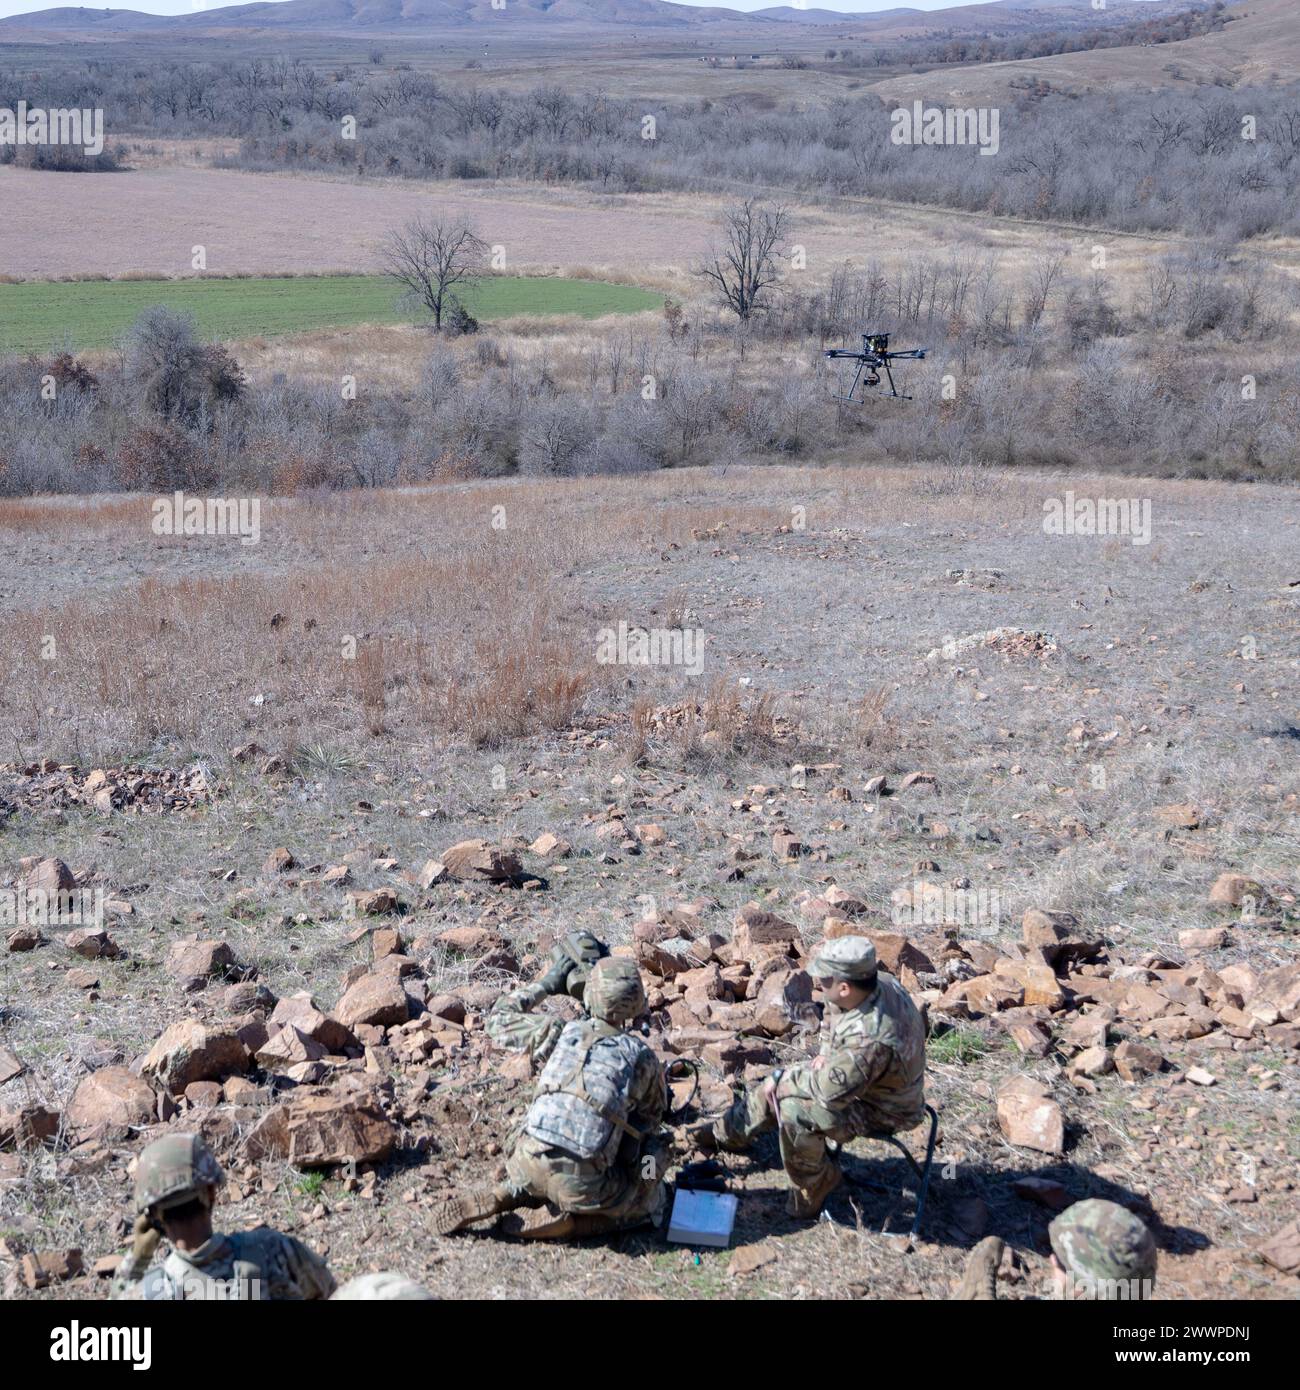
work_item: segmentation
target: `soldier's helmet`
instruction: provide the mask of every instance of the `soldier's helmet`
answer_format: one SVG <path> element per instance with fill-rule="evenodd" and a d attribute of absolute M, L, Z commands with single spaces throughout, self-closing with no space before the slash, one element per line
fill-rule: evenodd
<path fill-rule="evenodd" d="M 609 955 L 608 947 L 589 931 L 581 930 L 567 934 L 559 945 L 574 963 L 574 969 L 569 972 L 566 982 L 567 992 L 576 999 L 583 1000 L 591 970 L 596 963 Z"/>
<path fill-rule="evenodd" d="M 200 1135 L 180 1134 L 165 1137 L 148 1146 L 138 1159 L 135 1177 L 136 1212 L 157 1215 L 198 1198 L 211 1203 L 212 1191 L 224 1182 L 223 1172 Z"/>
<path fill-rule="evenodd" d="M 331 1296 L 331 1301 L 405 1301 L 432 1300 L 434 1296 L 428 1290 L 397 1272 L 391 1270 L 357 1276 L 342 1286 Z"/>
<path fill-rule="evenodd" d="M 620 1025 L 634 1019 L 646 1009 L 647 1001 L 640 973 L 634 961 L 625 957 L 610 956 L 601 959 L 592 967 L 586 988 L 586 1008 L 592 1016 L 615 1025 Z"/>
<path fill-rule="evenodd" d="M 1111 1297 L 1114 1284 L 1131 1281 L 1148 1281 L 1154 1278 L 1156 1267 L 1156 1249 L 1154 1240 L 1144 1221 L 1117 1203 L 1099 1199 L 1090 1199 L 1073 1204 L 1049 1225 L 1049 1237 L 1052 1249 L 1068 1273 L 1094 1282 L 1096 1298 Z M 1114 1296 L 1132 1296 L 1127 1290 L 1122 1295 L 1114 1289 Z"/>
<path fill-rule="evenodd" d="M 844 936 L 825 941 L 808 967 L 809 974 L 815 979 L 838 979 L 861 986 L 875 980 L 877 972 L 877 958 L 874 945 L 868 938 L 857 936 Z"/>

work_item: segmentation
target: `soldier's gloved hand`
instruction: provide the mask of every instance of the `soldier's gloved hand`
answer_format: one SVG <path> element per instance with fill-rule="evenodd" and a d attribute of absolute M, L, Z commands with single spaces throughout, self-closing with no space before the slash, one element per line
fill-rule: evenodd
<path fill-rule="evenodd" d="M 539 984 L 550 994 L 558 993 L 566 989 L 566 981 L 569 973 L 573 968 L 574 964 L 567 954 L 563 954 L 558 958 L 554 958 L 551 966 L 541 978 Z"/>
<path fill-rule="evenodd" d="M 160 1242 L 161 1232 L 147 1213 L 142 1213 L 136 1217 L 132 1230 L 132 1240 L 131 1259 L 137 1268 L 143 1268 L 150 1263 Z"/>

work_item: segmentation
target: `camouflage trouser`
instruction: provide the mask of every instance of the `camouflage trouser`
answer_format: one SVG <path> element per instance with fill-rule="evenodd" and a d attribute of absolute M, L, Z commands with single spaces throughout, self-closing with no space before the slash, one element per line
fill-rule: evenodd
<path fill-rule="evenodd" d="M 567 1213 L 600 1219 L 601 1228 L 612 1230 L 635 1226 L 650 1221 L 659 1224 L 667 1192 L 664 1180 L 670 1154 L 667 1136 L 652 1135 L 639 1145 L 626 1140 L 612 1164 L 601 1170 L 593 1162 L 581 1160 L 521 1132 L 506 1163 L 506 1185 L 513 1195 L 545 1201 Z"/>
<path fill-rule="evenodd" d="M 867 1104 L 855 1101 L 843 1110 L 833 1111 L 810 1100 L 789 1098 L 779 1101 L 780 1118 L 779 1123 L 764 1100 L 761 1084 L 741 1095 L 718 1121 L 714 1131 L 720 1142 L 735 1147 L 744 1147 L 761 1134 L 777 1129 L 783 1166 L 793 1185 L 804 1189 L 820 1183 L 833 1162 L 827 1155 L 827 1140 L 843 1143 L 862 1135 L 892 1130 Z"/>

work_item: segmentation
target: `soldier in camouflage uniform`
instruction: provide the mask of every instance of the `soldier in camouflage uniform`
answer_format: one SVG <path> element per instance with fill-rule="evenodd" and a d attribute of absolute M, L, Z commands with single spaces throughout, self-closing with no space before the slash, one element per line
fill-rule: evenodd
<path fill-rule="evenodd" d="M 1049 1225 L 1055 1297 L 1106 1300 L 1148 1298 L 1154 1286 L 1156 1255 L 1155 1243 L 1146 1225 L 1133 1213 L 1115 1203 L 1097 1198 L 1073 1204 Z M 954 1301 L 992 1301 L 997 1299 L 997 1272 L 1003 1251 L 1003 1240 L 988 1236 L 972 1251 Z"/>
<path fill-rule="evenodd" d="M 792 1186 L 787 1208 L 794 1217 L 813 1218 L 843 1178 L 839 1166 L 827 1153 L 827 1140 L 841 1143 L 870 1133 L 898 1133 L 914 1128 L 924 1117 L 925 1022 L 907 992 L 891 974 L 878 975 L 875 949 L 866 938 L 851 936 L 828 940 L 808 967 L 827 1001 L 841 1010 L 824 1036 L 820 1055 L 809 1064 L 774 1071 L 760 1088 L 751 1089 L 709 1128 L 695 1132 L 701 1147 L 743 1151 L 761 1133 L 778 1130 L 782 1161 Z"/>
<path fill-rule="evenodd" d="M 225 1177 L 199 1135 L 171 1135 L 148 1146 L 138 1161 L 135 1180 L 136 1212 L 132 1249 L 119 1268 L 112 1290 L 113 1298 L 153 1300 L 304 1300 L 329 1298 L 336 1284 L 323 1260 L 296 1239 L 265 1227 L 228 1235 L 213 1232 L 212 1214 L 217 1192 Z M 172 1247 L 159 1267 L 150 1265 L 160 1240 L 165 1234 Z"/>
<path fill-rule="evenodd" d="M 539 1014 L 531 1011 L 546 997 L 563 992 L 582 1003 L 588 977 L 593 966 L 609 954 L 607 947 L 589 932 L 579 931 L 567 935 L 553 950 L 551 967 L 539 981 L 501 996 L 494 1004 L 486 1019 L 485 1028 L 492 1041 L 505 1050 L 526 1054 L 534 1063 L 543 1064 L 554 1049 L 564 1028 L 564 1020 L 555 1014 Z"/>
<path fill-rule="evenodd" d="M 1058 1296 L 1110 1300 L 1121 1299 L 1140 1300 L 1150 1296 L 1156 1273 L 1156 1245 L 1148 1228 L 1138 1216 L 1116 1203 L 1099 1199 L 1090 1199 L 1073 1204 L 1051 1222 L 1048 1230 Z"/>
<path fill-rule="evenodd" d="M 667 1141 L 658 1131 L 669 1103 L 662 1071 L 654 1052 L 637 1036 L 622 1029 L 646 1009 L 644 988 L 635 962 L 623 957 L 603 957 L 590 967 L 584 995 L 588 1016 L 563 1025 L 553 1042 L 524 1122 L 512 1136 L 504 1184 L 449 1198 L 434 1215 L 434 1231 L 447 1235 L 476 1221 L 521 1207 L 549 1206 L 552 1210 L 522 1224 L 517 1234 L 540 1238 L 602 1233 L 659 1220 L 666 1194 Z M 558 971 L 547 983 L 560 988 Z"/>

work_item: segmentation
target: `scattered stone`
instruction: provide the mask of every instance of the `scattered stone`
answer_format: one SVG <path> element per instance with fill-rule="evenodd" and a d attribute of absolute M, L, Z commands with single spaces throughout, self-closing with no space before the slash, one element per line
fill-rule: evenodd
<path fill-rule="evenodd" d="M 1164 1057 L 1156 1050 L 1134 1041 L 1129 1040 L 1121 1043 L 1114 1049 L 1113 1058 L 1115 1069 L 1123 1080 L 1130 1082 L 1136 1082 L 1159 1072 L 1164 1064 Z"/>
<path fill-rule="evenodd" d="M 1206 1087 L 1215 1085 L 1218 1078 L 1204 1068 L 1194 1066 L 1188 1069 L 1185 1075 L 1185 1079 L 1192 1084 Z"/>
<path fill-rule="evenodd" d="M 294 1097 L 269 1112 L 250 1132 L 245 1143 L 245 1153 L 252 1163 L 268 1157 L 284 1159 L 299 1169 L 316 1169 L 348 1164 L 379 1163 L 390 1156 L 397 1144 L 397 1129 L 383 1111 L 375 1094 L 363 1090 L 351 1095 L 320 1091 Z"/>
<path fill-rule="evenodd" d="M 180 1094 L 192 1082 L 206 1080 L 222 1080 L 229 1075 L 246 1071 L 248 1064 L 248 1050 L 235 1032 L 205 1025 L 194 1018 L 170 1024 L 140 1064 L 141 1075 L 152 1078 L 174 1094 Z"/>
<path fill-rule="evenodd" d="M 349 915 L 360 917 L 391 915 L 398 912 L 400 905 L 395 890 L 384 887 L 375 890 L 367 891 L 353 890 L 348 892 Z"/>
<path fill-rule="evenodd" d="M 165 964 L 166 973 L 187 993 L 202 990 L 210 979 L 229 976 L 239 968 L 229 943 L 192 937 L 174 943 L 169 950 Z"/>
<path fill-rule="evenodd" d="M 997 1092 L 997 1115 L 1001 1130 L 1011 1144 L 1059 1156 L 1064 1150 L 1064 1119 L 1059 1105 L 1051 1099 L 1047 1087 L 1027 1076 L 1019 1075 L 1004 1083 Z"/>
<path fill-rule="evenodd" d="M 430 859 L 425 863 L 420 872 L 417 879 L 418 886 L 426 891 L 447 877 L 447 872 L 445 866 L 441 861 Z"/>
<path fill-rule="evenodd" d="M 522 876 L 522 867 L 517 856 L 500 847 L 479 839 L 471 839 L 453 845 L 441 856 L 447 876 L 458 881 L 498 883 L 510 883 L 518 881 Z"/>
<path fill-rule="evenodd" d="M 61 1125 L 61 1116 L 58 1112 L 38 1103 L 32 1103 L 11 1111 L 0 1111 L 0 1148 L 32 1149 L 51 1144 L 57 1139 Z"/>
<path fill-rule="evenodd" d="M 21 1265 L 23 1281 L 28 1289 L 34 1291 L 44 1288 L 53 1283 L 69 1280 L 81 1274 L 84 1269 L 81 1249 L 67 1249 L 62 1251 L 30 1253 L 24 1256 Z"/>
<path fill-rule="evenodd" d="M 1288 1224 L 1256 1246 L 1257 1253 L 1269 1264 L 1284 1273 L 1291 1275 L 1300 1274 L 1300 1217 Z"/>
<path fill-rule="evenodd" d="M 65 944 L 70 951 L 85 959 L 115 958 L 119 953 L 119 947 L 104 929 L 83 928 L 70 931 L 65 938 Z"/>
<path fill-rule="evenodd" d="M 1054 1211 L 1061 1211 L 1071 1204 L 1071 1198 L 1062 1184 L 1055 1180 L 1035 1175 L 1027 1175 L 1016 1179 L 1012 1185 L 1014 1193 L 1024 1199 L 1033 1201 Z"/>
<path fill-rule="evenodd" d="M 732 1253 L 727 1270 L 728 1276 L 735 1277 L 749 1275 L 778 1259 L 778 1249 L 768 1240 L 738 1247 Z"/>
<path fill-rule="evenodd" d="M 141 1128 L 152 1123 L 156 1114 L 157 1096 L 146 1080 L 122 1066 L 106 1066 L 93 1072 L 79 1083 L 73 1092 L 65 1112 L 65 1120 L 68 1127 L 82 1136 L 101 1129 Z"/>
<path fill-rule="evenodd" d="M 1220 874 L 1211 887 L 1209 894 L 1209 902 L 1215 905 L 1239 908 L 1245 899 L 1252 899 L 1258 907 L 1268 900 L 1268 895 L 1260 883 L 1244 875 L 1231 872 L 1225 872 Z"/>
<path fill-rule="evenodd" d="M 1190 951 L 1207 951 L 1218 950 L 1227 944 L 1229 933 L 1225 927 L 1204 929 L 1188 929 L 1179 931 L 1178 936 L 1179 946 Z"/>
<path fill-rule="evenodd" d="M 267 876 L 289 872 L 297 866 L 297 862 L 292 854 L 287 848 L 282 846 L 274 849 L 263 863 L 262 868 L 262 873 Z"/>
<path fill-rule="evenodd" d="M 356 981 L 343 995 L 335 1009 L 335 1018 L 347 1028 L 354 1029 L 359 1025 L 388 1026 L 408 1021 L 410 1011 L 410 1001 L 397 973 L 367 973 Z"/>
<path fill-rule="evenodd" d="M 0 1086 L 24 1073 L 25 1066 L 15 1053 L 0 1045 Z"/>

